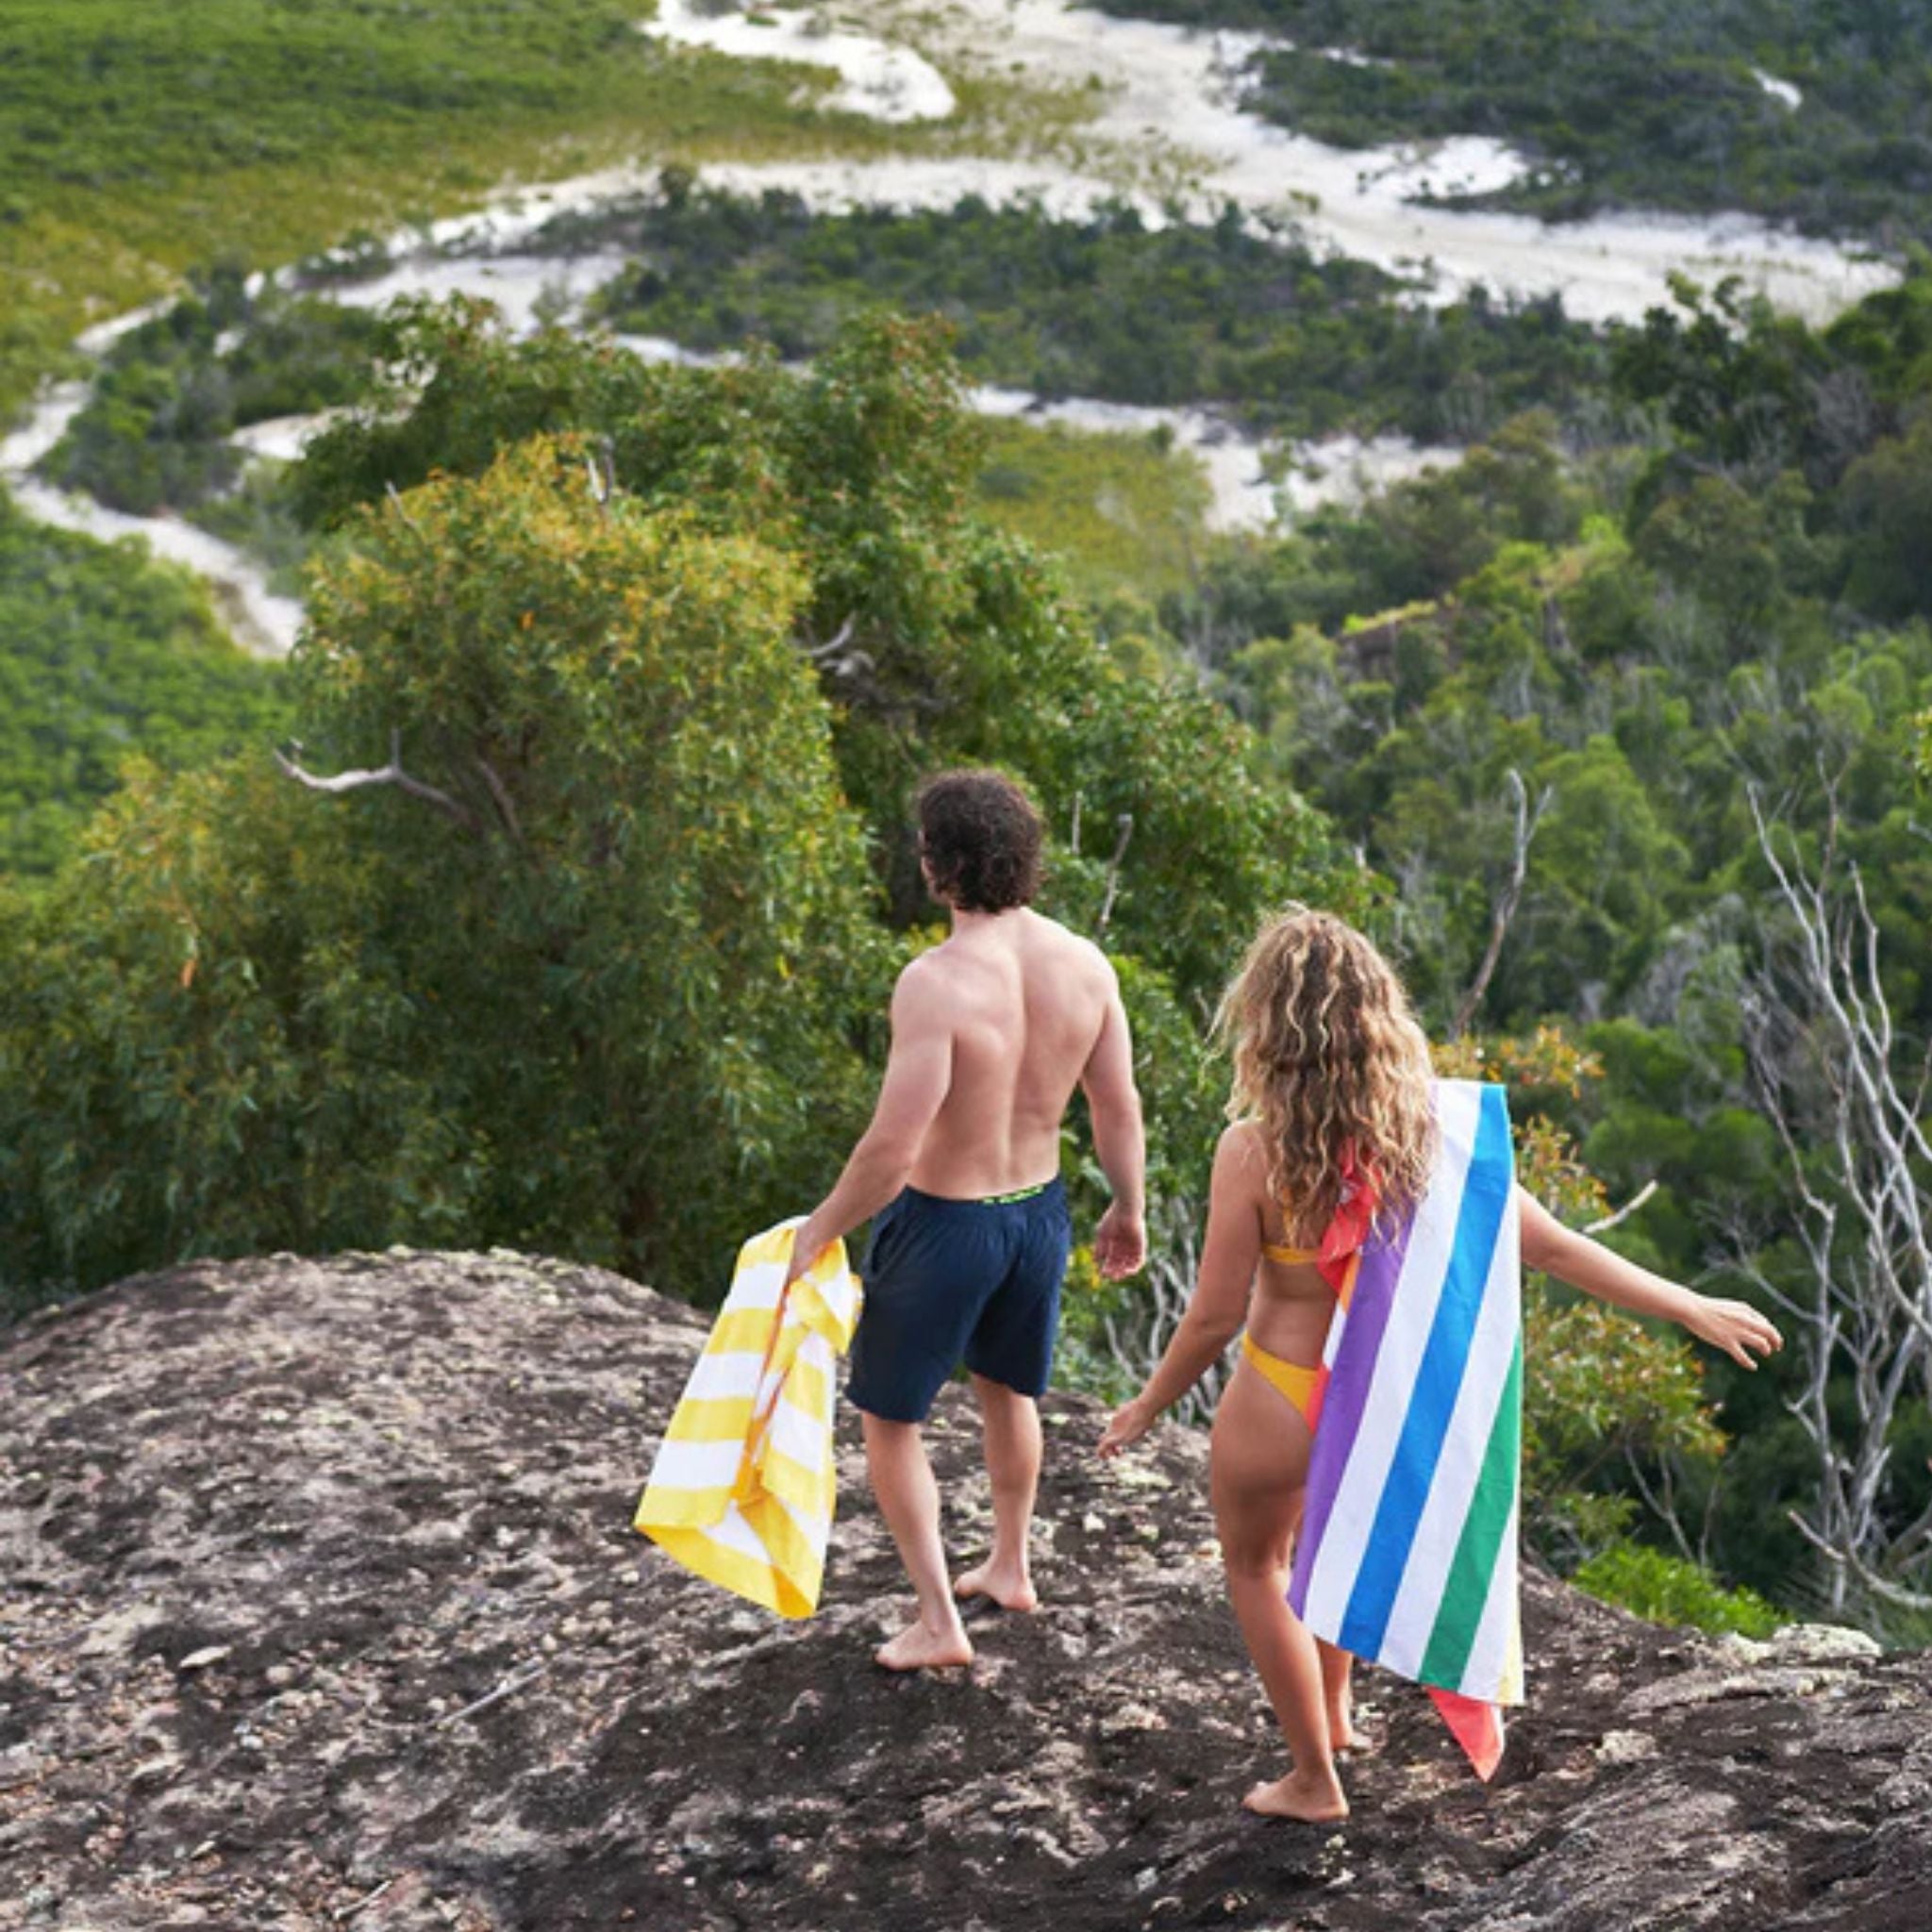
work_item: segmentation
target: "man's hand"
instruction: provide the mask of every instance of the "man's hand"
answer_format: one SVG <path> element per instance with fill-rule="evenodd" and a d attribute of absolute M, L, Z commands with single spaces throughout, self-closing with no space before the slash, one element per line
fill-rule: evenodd
<path fill-rule="evenodd" d="M 830 1244 L 830 1239 L 820 1232 L 816 1220 L 812 1218 L 800 1224 L 794 1235 L 791 1256 L 784 1284 L 786 1291 L 806 1273 Z"/>
<path fill-rule="evenodd" d="M 1117 1202 L 1108 1208 L 1096 1228 L 1092 1245 L 1095 1263 L 1105 1279 L 1121 1279 L 1139 1272 L 1146 1258 L 1146 1240 L 1143 1217 L 1138 1212 L 1127 1212 Z"/>
<path fill-rule="evenodd" d="M 1145 1436 L 1158 1419 L 1157 1411 L 1150 1409 L 1138 1395 L 1117 1409 L 1107 1424 L 1097 1445 L 1097 1453 L 1105 1457 L 1114 1457 Z"/>

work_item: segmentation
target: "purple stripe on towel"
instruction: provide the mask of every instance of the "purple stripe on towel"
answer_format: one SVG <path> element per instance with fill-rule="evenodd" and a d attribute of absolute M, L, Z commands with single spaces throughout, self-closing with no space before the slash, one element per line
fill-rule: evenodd
<path fill-rule="evenodd" d="M 1303 1524 L 1298 1538 L 1288 1600 L 1298 1614 L 1303 1610 L 1313 1566 L 1361 1421 L 1415 1215 L 1409 1212 L 1388 1236 L 1374 1232 L 1364 1246 L 1346 1318 L 1346 1345 L 1339 1353 L 1325 1391 L 1311 1454 Z"/>

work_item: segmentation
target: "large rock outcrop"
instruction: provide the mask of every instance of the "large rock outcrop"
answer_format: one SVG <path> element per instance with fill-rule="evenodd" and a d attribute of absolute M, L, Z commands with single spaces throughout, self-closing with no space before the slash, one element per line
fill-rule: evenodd
<path fill-rule="evenodd" d="M 1340 1830 L 1264 1824 L 1238 1810 L 1239 1793 L 1281 1755 L 1219 1592 L 1199 1439 L 1172 1427 L 1122 1465 L 1094 1460 L 1095 1407 L 1053 1400 L 1041 1553 L 1045 1614 L 987 1622 L 972 1675 L 893 1679 L 867 1660 L 902 1604 L 891 1548 L 864 1496 L 851 1429 L 825 1607 L 809 1624 L 783 1625 L 678 1572 L 626 1526 L 653 1442 L 704 1332 L 691 1312 L 611 1274 L 511 1256 L 389 1255 L 194 1267 L 135 1281 L 0 1336 L 0 1927 L 482 1929 L 805 1932 L 1116 1932 L 1144 1926 L 1507 1928 L 1932 1926 L 1932 1657 L 1876 1658 L 1844 1633 L 1794 1632 L 1766 1649 L 1659 1632 L 1535 1578 L 1527 1590 L 1533 1698 L 1494 1788 L 1469 1777 L 1419 1694 L 1384 1679 L 1365 1684 L 1371 1749 L 1346 1771 L 1357 1816 Z M 974 1549 L 988 1516 L 969 1408 L 950 1392 L 932 1431 L 957 1550 Z"/>

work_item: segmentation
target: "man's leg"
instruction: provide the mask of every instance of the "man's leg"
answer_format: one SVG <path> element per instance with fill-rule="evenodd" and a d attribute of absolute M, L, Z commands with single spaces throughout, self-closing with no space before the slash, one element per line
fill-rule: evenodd
<path fill-rule="evenodd" d="M 1031 1611 L 1039 1607 L 1028 1566 L 1028 1539 L 1042 1457 L 1042 1433 L 1036 1400 L 977 1373 L 971 1377 L 982 1414 L 984 1452 L 991 1487 L 994 1524 L 992 1550 L 987 1562 L 961 1574 L 954 1588 L 958 1597 L 987 1596 L 1009 1610 Z"/>
<path fill-rule="evenodd" d="M 874 1653 L 885 1668 L 900 1670 L 970 1664 L 974 1654 L 947 1585 L 946 1561 L 941 1539 L 939 1493 L 916 1424 L 887 1421 L 869 1413 L 861 1413 L 870 1477 L 879 1508 L 892 1535 L 918 1598 L 919 1619 Z"/>

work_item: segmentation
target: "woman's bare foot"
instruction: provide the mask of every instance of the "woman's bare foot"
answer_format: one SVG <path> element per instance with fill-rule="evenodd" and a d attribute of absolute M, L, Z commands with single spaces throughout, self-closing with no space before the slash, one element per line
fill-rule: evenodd
<path fill-rule="evenodd" d="M 1332 1708 L 1326 1713 L 1332 1751 L 1339 1753 L 1368 1748 L 1366 1737 L 1354 1727 L 1350 1707 L 1344 1706 L 1338 1709 Z"/>
<path fill-rule="evenodd" d="M 1307 1773 L 1297 1770 L 1274 1782 L 1256 1785 L 1242 1799 L 1243 1807 L 1259 1815 L 1316 1824 L 1340 1822 L 1348 1816 L 1349 1806 L 1331 1767 L 1324 1766 L 1320 1771 Z"/>
<path fill-rule="evenodd" d="M 990 1561 L 961 1574 L 954 1585 L 954 1594 L 960 1599 L 986 1598 L 1010 1611 L 1029 1613 L 1039 1609 L 1039 1597 L 1025 1571 L 998 1565 Z"/>
<path fill-rule="evenodd" d="M 874 1652 L 875 1661 L 886 1670 L 901 1672 L 971 1665 L 974 1653 L 962 1626 L 955 1620 L 951 1628 L 934 1631 L 923 1622 L 915 1622 Z"/>

